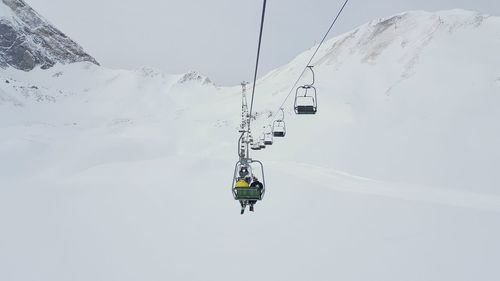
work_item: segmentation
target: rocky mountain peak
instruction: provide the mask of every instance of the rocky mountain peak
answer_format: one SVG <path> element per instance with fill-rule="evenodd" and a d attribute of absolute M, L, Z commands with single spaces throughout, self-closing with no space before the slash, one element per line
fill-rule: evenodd
<path fill-rule="evenodd" d="M 203 85 L 209 84 L 213 84 L 213 82 L 207 77 L 201 74 L 197 71 L 190 71 L 186 73 L 177 81 L 182 84 L 192 81 L 200 82 Z"/>
<path fill-rule="evenodd" d="M 29 71 L 37 67 L 44 69 L 50 68 L 57 63 L 66 64 L 70 63 L 87 61 L 98 65 L 97 61 L 83 50 L 80 46 L 38 14 L 38 13 L 22 0 L 2 0 L 0 3 L 0 68 L 13 67 L 25 71 Z"/>

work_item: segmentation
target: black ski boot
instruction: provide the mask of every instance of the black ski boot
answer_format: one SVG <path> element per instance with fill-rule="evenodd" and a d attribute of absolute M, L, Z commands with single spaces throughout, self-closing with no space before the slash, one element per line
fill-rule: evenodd
<path fill-rule="evenodd" d="M 251 204 L 249 210 L 252 212 L 254 212 L 254 206 L 252 205 Z"/>
<path fill-rule="evenodd" d="M 240 201 L 241 205 L 241 215 L 243 215 L 245 211 L 246 207 L 246 204 L 242 201 Z"/>

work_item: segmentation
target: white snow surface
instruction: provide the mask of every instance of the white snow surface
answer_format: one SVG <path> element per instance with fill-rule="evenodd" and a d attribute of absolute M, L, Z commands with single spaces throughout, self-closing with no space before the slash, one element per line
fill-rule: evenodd
<path fill-rule="evenodd" d="M 171 76 L 146 67 L 136 71 L 114 70 L 87 63 L 58 65 L 48 70 L 19 71 L 12 69 L 0 70 L 0 280 L 242 280 L 500 280 L 500 174 L 498 170 L 500 159 L 500 18 L 461 10 L 437 12 L 410 12 L 372 22 L 324 43 L 315 62 L 319 104 L 317 116 L 295 116 L 291 110 L 292 98 L 286 104 L 287 136 L 251 156 L 265 162 L 267 187 L 265 200 L 257 204 L 255 213 L 239 215 L 239 204 L 232 199 L 230 182 L 237 157 L 237 130 L 241 115 L 240 87 L 220 88 L 196 72 Z M 253 126 L 256 135 L 269 122 L 268 113 L 276 110 L 314 49 L 310 49 L 284 66 L 264 76 L 258 83 L 254 106 L 258 117 Z"/>

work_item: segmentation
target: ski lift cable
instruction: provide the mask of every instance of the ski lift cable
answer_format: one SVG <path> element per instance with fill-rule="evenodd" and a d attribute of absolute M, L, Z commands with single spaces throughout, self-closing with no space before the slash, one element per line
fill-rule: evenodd
<path fill-rule="evenodd" d="M 342 13 L 347 4 L 348 4 L 349 0 L 346 0 L 336 15 L 333 21 L 317 47 L 308 62 L 295 82 L 291 88 L 288 94 L 285 98 L 284 100 L 278 108 L 273 114 L 273 119 L 282 108 L 290 96 L 293 92 L 298 83 L 307 70 L 311 65 L 311 63 L 328 36 L 334 26 Z"/>
<path fill-rule="evenodd" d="M 253 110 L 254 99 L 255 93 L 256 83 L 258 72 L 258 68 L 259 64 L 260 54 L 262 39 L 264 23 L 265 18 L 266 6 L 267 0 L 263 0 L 263 4 L 261 20 L 259 38 L 258 45 L 256 62 L 254 76 L 253 83 L 251 100 L 250 105 L 249 117 L 248 126 L 248 131 L 250 131 L 251 118 Z"/>

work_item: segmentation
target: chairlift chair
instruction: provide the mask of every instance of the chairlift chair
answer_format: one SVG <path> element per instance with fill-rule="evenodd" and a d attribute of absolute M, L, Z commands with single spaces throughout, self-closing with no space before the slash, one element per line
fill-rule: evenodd
<path fill-rule="evenodd" d="M 282 120 L 275 120 L 273 123 L 272 128 L 274 138 L 275 137 L 284 137 L 286 134 L 286 129 L 285 122 Z"/>
<path fill-rule="evenodd" d="M 265 149 L 266 147 L 266 146 L 265 142 L 264 137 L 261 137 L 260 142 L 259 140 L 259 145 L 261 149 Z"/>
<path fill-rule="evenodd" d="M 315 82 L 315 74 L 313 70 L 313 66 L 306 66 L 312 73 L 312 83 L 301 86 L 296 89 L 296 94 L 295 98 L 294 107 L 295 113 L 300 115 L 307 114 L 316 114 L 317 110 L 317 89 L 313 86 Z"/>
<path fill-rule="evenodd" d="M 265 185 L 264 167 L 261 161 L 245 158 L 237 162 L 235 166 L 234 175 L 233 173 L 232 190 L 233 196 L 235 200 L 239 200 L 242 204 L 248 204 L 249 201 L 259 201 L 263 199 L 265 192 L 266 183 Z M 249 177 L 253 180 L 254 176 L 258 178 L 262 184 L 262 188 L 244 187 L 240 188 L 235 185 L 241 178 L 239 173 L 242 168 L 246 168 L 249 172 Z"/>
<path fill-rule="evenodd" d="M 314 86 L 308 85 L 304 85 L 306 86 L 301 86 L 297 88 L 294 106 L 295 113 L 301 115 L 307 115 L 316 114 L 317 110 L 317 91 Z"/>
<path fill-rule="evenodd" d="M 257 142 L 253 142 L 251 145 L 251 149 L 254 150 L 261 150 L 260 144 Z"/>
<path fill-rule="evenodd" d="M 272 145 L 273 143 L 273 135 L 270 131 L 269 133 L 266 133 L 264 137 L 264 143 L 267 147 L 267 145 Z"/>
<path fill-rule="evenodd" d="M 285 120 L 284 122 L 285 116 L 284 109 L 282 108 L 280 108 L 280 112 L 282 113 L 282 117 L 277 119 L 273 121 L 271 128 L 272 133 L 274 137 L 284 137 L 286 134 L 286 129 Z"/>

